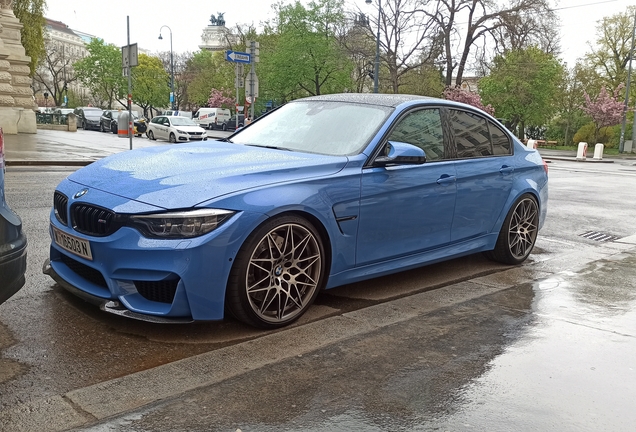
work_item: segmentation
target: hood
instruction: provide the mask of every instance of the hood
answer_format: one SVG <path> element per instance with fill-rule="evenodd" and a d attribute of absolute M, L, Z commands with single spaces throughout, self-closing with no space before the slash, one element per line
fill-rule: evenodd
<path fill-rule="evenodd" d="M 69 176 L 69 180 L 79 184 L 133 200 L 168 209 L 186 208 L 231 193 L 272 184 L 331 175 L 341 170 L 349 160 L 345 157 L 325 156 L 246 146 L 218 141 L 209 141 L 202 143 L 183 144 L 176 146 L 157 146 L 120 153 L 103 159 L 77 171 Z"/>

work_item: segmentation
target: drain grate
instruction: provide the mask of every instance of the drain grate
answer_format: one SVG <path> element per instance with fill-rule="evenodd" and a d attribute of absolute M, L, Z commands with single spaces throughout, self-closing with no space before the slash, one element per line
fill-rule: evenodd
<path fill-rule="evenodd" d="M 596 231 L 589 231 L 584 233 L 579 235 L 579 236 L 592 240 L 600 242 L 604 242 L 611 241 L 618 239 L 618 236 L 616 236 Z"/>

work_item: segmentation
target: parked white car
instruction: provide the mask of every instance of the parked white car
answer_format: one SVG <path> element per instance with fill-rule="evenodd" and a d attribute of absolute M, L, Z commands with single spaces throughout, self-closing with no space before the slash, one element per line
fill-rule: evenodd
<path fill-rule="evenodd" d="M 161 139 L 165 139 L 172 143 L 181 142 L 207 140 L 207 135 L 206 131 L 191 120 L 185 117 L 179 116 L 169 116 L 161 115 L 155 117 L 148 123 L 148 127 L 146 133 L 147 137 L 152 140 Z"/>

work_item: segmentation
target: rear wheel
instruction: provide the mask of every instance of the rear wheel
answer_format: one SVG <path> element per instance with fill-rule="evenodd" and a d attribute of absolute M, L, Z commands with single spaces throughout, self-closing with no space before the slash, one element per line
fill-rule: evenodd
<path fill-rule="evenodd" d="M 264 328 L 278 328 L 289 324 L 296 320 L 307 311 L 325 282 L 326 264 L 324 248 L 320 238 L 312 224 L 303 218 L 289 215 L 275 218 L 257 229 L 249 236 L 239 251 L 233 266 L 228 283 L 226 302 L 228 309 L 237 319 L 254 326 Z"/>
<path fill-rule="evenodd" d="M 148 131 L 147 135 L 150 140 L 155 140 L 154 133 L 152 131 Z"/>
<path fill-rule="evenodd" d="M 176 143 L 176 137 L 174 133 L 170 133 L 169 138 L 169 142 L 172 143 Z"/>
<path fill-rule="evenodd" d="M 539 211 L 535 198 L 528 194 L 524 194 L 515 203 L 506 218 L 500 232 L 495 248 L 491 251 L 484 253 L 488 258 L 492 260 L 507 264 L 519 264 L 526 260 L 533 248 L 536 241 L 538 231 Z"/>

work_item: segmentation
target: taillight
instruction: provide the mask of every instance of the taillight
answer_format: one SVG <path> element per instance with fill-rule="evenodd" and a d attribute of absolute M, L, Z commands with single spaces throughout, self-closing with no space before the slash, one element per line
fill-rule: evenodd
<path fill-rule="evenodd" d="M 546 175 L 548 175 L 548 166 L 546 161 L 545 160 L 541 160 L 543 161 L 543 165 Z"/>

